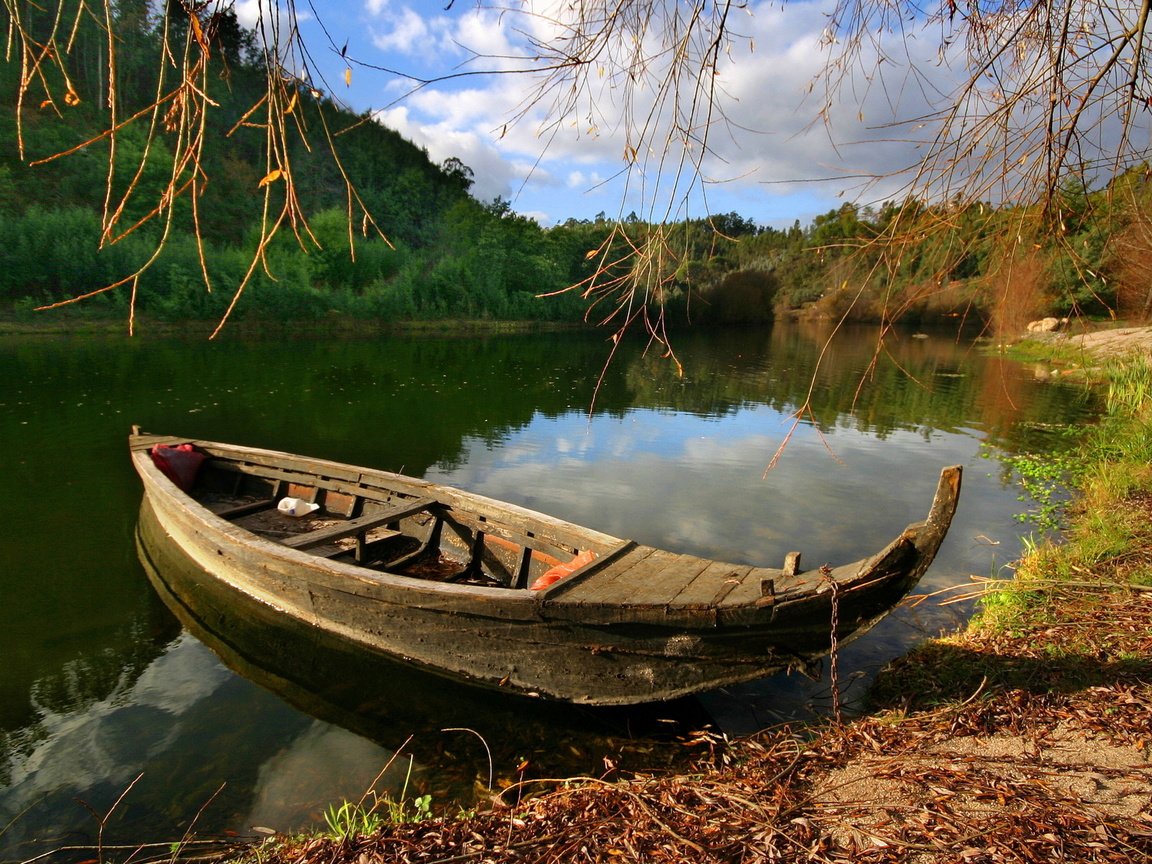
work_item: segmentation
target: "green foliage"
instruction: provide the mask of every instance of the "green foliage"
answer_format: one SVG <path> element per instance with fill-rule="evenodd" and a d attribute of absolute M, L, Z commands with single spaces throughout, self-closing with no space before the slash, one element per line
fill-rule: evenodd
<path fill-rule="evenodd" d="M 1016 454 L 1001 454 L 1000 459 L 1014 471 L 1025 493 L 1018 499 L 1024 501 L 1031 500 L 1034 509 L 1014 515 L 1018 521 L 1031 523 L 1044 532 L 1060 528 L 1067 499 L 1067 489 L 1075 477 L 1079 466 L 1074 454 L 1054 452 L 1036 453 L 1027 452 Z"/>
<path fill-rule="evenodd" d="M 757 270 L 735 270 L 724 274 L 719 282 L 700 292 L 700 300 L 693 309 L 692 321 L 703 323 L 759 325 L 770 321 L 774 313 L 774 302 L 778 287 L 776 277 L 772 274 Z"/>
<path fill-rule="evenodd" d="M 1142 564 L 1152 543 L 1152 531 L 1144 502 L 1152 493 L 1152 403 L 1145 399 L 1152 376 L 1152 364 L 1142 357 L 1116 362 L 1109 370 L 1107 409 L 1099 424 L 1090 428 L 1070 450 L 1048 461 L 1032 456 L 1012 464 L 1025 466 L 1024 473 L 1046 483 L 1057 467 L 1062 467 L 1075 496 L 1060 542 L 1031 542 L 1017 568 L 1017 578 L 1001 585 L 982 600 L 981 624 L 991 632 L 1016 632 L 1045 625 L 1051 605 L 1061 600 L 1047 588 L 1071 580 L 1083 587 L 1098 579 L 1136 585 L 1152 584 L 1152 569 Z"/>
<path fill-rule="evenodd" d="M 1109 414 L 1137 418 L 1152 405 L 1152 360 L 1141 354 L 1124 361 L 1111 364 L 1106 370 L 1107 384 L 1107 409 Z"/>
<path fill-rule="evenodd" d="M 54 301 L 102 287 L 142 264 L 148 253 L 147 244 L 139 237 L 130 237 L 119 243 L 99 249 L 101 230 L 98 217 L 90 211 L 76 207 L 44 209 L 34 205 L 20 217 L 0 219 L 0 296 L 7 300 L 30 297 L 41 303 Z"/>
<path fill-rule="evenodd" d="M 189 196 L 166 196 L 178 135 L 148 135 L 144 121 L 119 128 L 110 175 L 104 56 L 106 37 L 95 17 L 80 15 L 62 71 L 46 63 L 23 100 L 54 108 L 22 113 L 23 163 L 15 145 L 0 150 L 0 300 L 11 311 L 67 300 L 127 277 L 165 246 L 137 287 L 141 311 L 170 321 L 219 317 L 249 270 L 260 274 L 240 300 L 236 314 L 275 320 L 312 320 L 333 314 L 388 321 L 455 318 L 579 321 L 602 318 L 616 305 L 613 297 L 590 314 L 582 290 L 641 274 L 648 280 L 646 302 L 663 306 L 671 322 L 760 325 L 779 313 L 803 310 L 827 317 L 918 320 L 954 316 L 989 320 L 1014 287 L 1004 265 L 1033 234 L 1045 285 L 1020 314 L 1110 313 L 1120 302 L 1117 285 L 1128 285 L 1128 305 L 1152 315 L 1152 292 L 1134 262 L 1152 259 L 1152 231 L 1139 231 L 1152 207 L 1144 166 L 1131 169 L 1102 191 L 1071 183 L 1061 190 L 1054 212 L 956 202 L 886 202 L 878 210 L 847 203 L 787 230 L 761 226 L 735 212 L 660 226 L 631 215 L 621 231 L 602 215 L 545 229 L 499 200 L 483 204 L 470 197 L 473 171 L 454 157 L 439 165 L 397 133 L 303 89 L 293 113 L 302 131 L 284 143 L 301 210 L 308 218 L 284 229 L 265 260 L 253 261 L 267 215 L 262 200 L 268 146 L 251 109 L 265 97 L 266 71 L 231 9 L 218 12 L 212 67 L 204 80 L 214 107 L 207 112 L 195 225 Z M 120 83 L 115 93 L 121 118 L 142 110 L 157 98 L 162 55 L 160 7 L 138 2 L 115 3 Z M 19 62 L 0 63 L 0 137 L 17 141 L 15 101 L 21 74 Z M 349 212 L 348 179 L 388 239 Z M 168 3 L 170 38 L 183 39 L 189 26 L 186 4 Z M 21 14 L 31 33 L 50 32 L 52 16 L 29 5 Z M 99 310 L 123 311 L 126 289 L 89 304 Z M 28 163 L 68 151 L 71 155 L 30 169 Z M 122 202 L 122 211 L 107 237 L 103 227 Z M 140 229 L 132 226 L 153 211 L 162 215 Z M 1137 250 L 1119 250 L 1113 239 L 1121 235 Z M 272 186 L 273 217 L 283 190 Z M 101 214 L 107 186 L 111 211 Z"/>
<path fill-rule="evenodd" d="M 563 268 L 539 225 L 500 208 L 485 208 L 467 196 L 473 173 L 456 158 L 435 166 L 424 151 L 379 124 L 303 92 L 295 110 L 303 133 L 289 139 L 284 161 L 291 165 L 300 206 L 309 220 L 286 229 L 257 261 L 262 220 L 266 148 L 262 132 L 251 123 L 236 125 L 264 97 L 265 71 L 252 52 L 253 36 L 242 30 L 228 9 L 216 19 L 214 62 L 222 64 L 206 78 L 214 108 L 206 113 L 206 140 L 228 146 L 206 146 L 199 163 L 207 180 L 197 196 L 199 247 L 194 240 L 190 198 L 165 198 L 173 164 L 169 136 L 147 134 L 145 121 L 117 130 L 114 170 L 109 174 L 107 140 L 99 137 L 112 120 L 100 97 L 105 86 L 98 60 L 106 38 L 95 18 L 80 15 L 72 43 L 78 50 L 59 59 L 68 66 L 66 79 L 49 66 L 24 97 L 25 105 L 56 97 L 74 84 L 78 97 L 60 111 L 25 112 L 21 135 L 28 160 L 54 156 L 90 139 L 96 142 L 37 169 L 28 168 L 13 145 L 0 151 L 0 296 L 9 310 L 59 302 L 94 291 L 132 274 L 163 246 L 137 285 L 140 311 L 172 321 L 220 316 L 250 269 L 256 276 L 238 303 L 236 315 L 275 320 L 310 320 L 333 313 L 396 320 L 418 317 L 564 317 L 578 321 L 583 305 L 564 301 L 548 312 L 534 297 L 565 287 Z M 119 69 L 125 80 L 116 92 L 121 117 L 149 106 L 157 92 L 162 20 L 147 3 L 116 4 Z M 18 62 L 0 64 L 0 132 L 10 144 L 16 142 L 15 101 L 21 76 Z M 345 176 L 351 181 L 389 240 L 350 220 Z M 169 3 L 171 38 L 184 38 L 189 14 L 181 4 Z M 109 176 L 110 213 L 124 202 L 117 224 L 103 241 L 102 201 Z M 52 21 L 29 8 L 23 21 L 32 32 L 49 31 Z M 95 304 L 107 308 L 126 308 L 125 289 Z M 131 228 L 160 205 L 160 216 L 142 227 Z M 329 139 L 340 148 L 338 163 L 326 145 Z M 282 188 L 274 186 L 272 214 Z M 331 139 L 317 133 L 322 127 L 334 131 Z"/>
<path fill-rule="evenodd" d="M 431 803 L 432 795 L 426 794 L 409 799 L 407 794 L 413 764 L 410 759 L 403 787 L 398 797 L 371 791 L 358 802 L 343 801 L 338 804 L 332 804 L 325 810 L 325 820 L 331 837 L 338 841 L 374 834 L 385 825 L 419 823 L 432 817 Z"/>
<path fill-rule="evenodd" d="M 1113 363 L 1106 369 L 1108 392 L 1105 420 L 1093 429 L 1092 446 L 1099 455 L 1096 461 L 1095 480 L 1107 494 L 1119 497 L 1138 491 L 1149 482 L 1148 476 L 1152 469 L 1152 402 L 1147 398 L 1152 389 L 1152 363 L 1146 357 L 1138 356 Z"/>
<path fill-rule="evenodd" d="M 334 804 L 330 805 L 325 812 L 325 820 L 331 837 L 337 841 L 373 834 L 384 824 L 384 818 L 373 808 L 367 808 L 358 803 L 344 801 L 338 805 Z"/>

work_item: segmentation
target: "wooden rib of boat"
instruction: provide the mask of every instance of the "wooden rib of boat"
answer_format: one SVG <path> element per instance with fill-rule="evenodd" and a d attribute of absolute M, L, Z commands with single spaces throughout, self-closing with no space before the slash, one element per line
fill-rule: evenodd
<path fill-rule="evenodd" d="M 780 569 L 726 563 L 645 546 L 469 492 L 402 475 L 268 450 L 134 431 L 130 438 L 131 459 L 144 484 L 143 513 L 214 580 L 282 614 L 373 651 L 464 681 L 578 703 L 616 706 L 664 700 L 758 677 L 819 657 L 829 649 L 833 618 L 841 644 L 865 631 L 903 598 L 930 565 L 949 527 L 960 491 L 961 467 L 944 468 L 929 513 L 876 553 L 855 563 L 803 571 L 798 553 L 789 553 Z M 299 517 L 281 511 L 314 511 Z"/>

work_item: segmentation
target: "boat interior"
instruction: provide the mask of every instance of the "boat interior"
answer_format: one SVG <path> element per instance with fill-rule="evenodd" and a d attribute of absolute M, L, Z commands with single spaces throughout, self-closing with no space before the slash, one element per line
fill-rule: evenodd
<path fill-rule="evenodd" d="M 513 525 L 499 519 L 498 515 L 463 511 L 433 497 L 421 496 L 418 490 L 390 488 L 376 481 L 369 485 L 218 458 L 208 458 L 199 469 L 192 496 L 217 515 L 260 536 L 320 557 L 352 563 L 370 569 L 443 582 L 538 590 L 594 560 L 596 553 L 543 535 L 529 526 Z M 286 500 L 304 503 L 293 509 L 282 507 Z"/>

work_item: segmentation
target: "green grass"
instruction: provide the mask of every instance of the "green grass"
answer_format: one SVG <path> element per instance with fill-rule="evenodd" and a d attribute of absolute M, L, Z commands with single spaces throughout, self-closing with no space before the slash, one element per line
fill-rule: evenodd
<path fill-rule="evenodd" d="M 868 694 L 873 708 L 903 712 L 920 708 L 954 708 L 1015 690 L 1040 695 L 1071 692 L 1147 676 L 1150 666 L 1146 648 L 1149 618 L 1146 603 L 1140 602 L 1152 581 L 1152 364 L 1138 360 L 1107 366 L 1108 405 L 1099 422 L 1066 451 L 1050 458 L 1023 456 L 1012 464 L 1019 477 L 1043 490 L 1063 472 L 1073 494 L 1061 518 L 1062 530 L 1043 539 L 1028 538 L 1013 579 L 989 581 L 977 613 L 964 631 L 929 642 L 894 663 Z M 1042 507 L 1041 516 L 1055 515 Z"/>
<path fill-rule="evenodd" d="M 1074 483 L 1082 467 L 1073 450 L 1062 452 L 1007 454 L 999 455 L 1000 460 L 1013 469 L 1023 489 L 1020 500 L 1033 502 L 1033 509 L 1016 515 L 1018 521 L 1033 523 L 1040 531 L 1054 531 L 1062 526 L 1066 504 L 1064 490 Z"/>
<path fill-rule="evenodd" d="M 988 347 L 990 351 L 1024 363 L 1045 363 L 1055 366 L 1070 368 L 1079 368 L 1093 364 L 1091 358 L 1083 349 L 1064 342 L 1039 339 L 1026 339 L 1006 346 L 993 345 Z"/>
<path fill-rule="evenodd" d="M 431 818 L 431 795 L 426 794 L 409 799 L 403 794 L 398 798 L 372 793 L 358 802 L 343 801 L 329 805 L 325 813 L 328 836 L 337 841 L 374 834 L 386 825 L 417 823 Z"/>
<path fill-rule="evenodd" d="M 1050 623 L 1045 605 L 1050 602 L 1043 586 L 1048 583 L 1099 581 L 1102 586 L 1132 583 L 1149 585 L 1149 567 L 1116 568 L 1117 561 L 1138 560 L 1152 545 L 1148 500 L 1152 500 L 1152 365 L 1145 357 L 1111 362 L 1105 367 L 1107 398 L 1104 416 L 1076 448 L 1046 459 L 1024 455 L 1011 460 L 1025 487 L 1040 506 L 1038 522 L 1044 527 L 1054 527 L 1058 512 L 1052 495 L 1056 482 L 1068 482 L 1075 491 L 1063 534 L 1057 539 L 1028 544 L 1015 577 L 985 597 L 974 625 L 1009 634 Z"/>
<path fill-rule="evenodd" d="M 328 829 L 327 834 L 332 840 L 341 841 L 376 834 L 383 826 L 423 822 L 432 817 L 431 795 L 427 794 L 408 799 L 408 789 L 414 762 L 409 758 L 408 769 L 401 792 L 397 798 L 386 793 L 380 794 L 370 789 L 357 803 L 346 800 L 329 805 L 325 813 L 325 821 Z"/>
<path fill-rule="evenodd" d="M 1107 408 L 1109 414 L 1133 418 L 1145 413 L 1152 398 L 1152 359 L 1141 354 L 1122 362 L 1113 361 L 1106 367 L 1105 372 L 1108 387 Z"/>

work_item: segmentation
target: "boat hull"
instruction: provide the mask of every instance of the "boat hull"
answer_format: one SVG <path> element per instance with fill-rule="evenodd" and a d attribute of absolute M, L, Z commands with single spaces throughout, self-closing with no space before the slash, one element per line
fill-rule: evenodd
<path fill-rule="evenodd" d="M 601 608 L 579 600 L 581 583 L 545 591 L 455 585 L 368 570 L 353 563 L 321 557 L 262 538 L 218 516 L 177 489 L 146 457 L 135 459 L 145 487 L 139 531 L 148 546 L 174 545 L 202 572 L 201 584 L 187 578 L 167 592 L 193 608 L 227 607 L 231 595 L 363 648 L 441 676 L 511 692 L 584 704 L 623 705 L 660 701 L 761 677 L 826 653 L 832 641 L 831 624 L 835 613 L 840 644 L 862 634 L 909 591 L 928 564 L 912 540 L 894 546 L 888 574 L 852 565 L 841 584 L 829 577 L 825 589 L 799 590 L 802 580 L 778 595 L 760 589 L 766 573 L 787 584 L 781 572 L 738 567 L 756 597 L 700 610 L 671 603 Z M 656 551 L 632 546 L 626 554 L 652 558 Z M 594 540 L 607 548 L 617 539 L 595 534 Z M 453 505 L 462 508 L 458 490 Z"/>

